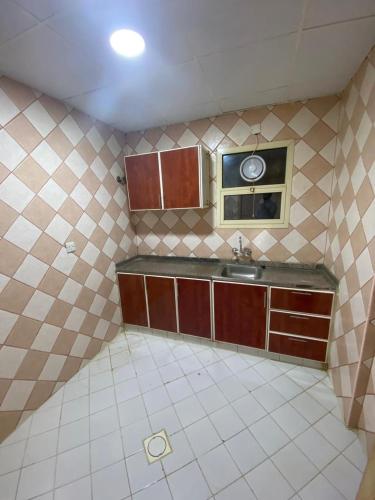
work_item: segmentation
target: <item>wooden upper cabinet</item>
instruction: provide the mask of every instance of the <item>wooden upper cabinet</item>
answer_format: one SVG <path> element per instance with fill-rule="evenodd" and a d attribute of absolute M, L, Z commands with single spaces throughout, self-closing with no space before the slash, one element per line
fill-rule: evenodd
<path fill-rule="evenodd" d="M 125 157 L 125 166 L 130 210 L 137 210 L 158 209 L 162 209 L 158 153 L 151 153 Z"/>
<path fill-rule="evenodd" d="M 173 332 L 177 332 L 176 304 L 175 297 L 175 282 L 174 278 L 150 276 L 146 276 L 147 295 L 149 315 L 150 327 L 157 329 L 165 330 Z"/>
<path fill-rule="evenodd" d="M 192 147 L 188 148 L 178 149 L 160 152 L 160 161 L 162 177 L 164 208 L 168 209 L 175 208 L 183 208 L 196 207 L 200 206 L 200 169 L 198 151 L 198 147 Z"/>
<path fill-rule="evenodd" d="M 118 274 L 119 288 L 123 319 L 125 323 L 142 326 L 148 326 L 147 310 L 144 281 L 144 275 L 126 274 Z"/>
<path fill-rule="evenodd" d="M 129 198 L 130 210 L 197 208 L 208 206 L 208 189 L 209 180 L 207 155 L 201 146 L 190 147 L 125 157 L 125 166 Z"/>
<path fill-rule="evenodd" d="M 177 278 L 178 301 L 179 321 L 180 333 L 199 336 L 207 338 L 211 338 L 210 282 L 210 281 L 191 279 Z"/>
<path fill-rule="evenodd" d="M 215 340 L 238 344 L 256 348 L 264 349 L 266 336 L 267 287 L 224 282 L 214 282 Z"/>

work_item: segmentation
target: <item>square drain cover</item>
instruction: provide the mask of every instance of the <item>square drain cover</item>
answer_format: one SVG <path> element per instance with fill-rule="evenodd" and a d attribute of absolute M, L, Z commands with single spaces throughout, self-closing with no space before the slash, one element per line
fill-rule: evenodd
<path fill-rule="evenodd" d="M 156 433 L 149 437 L 144 440 L 144 446 L 147 458 L 149 463 L 152 463 L 163 458 L 171 453 L 172 449 L 167 435 L 165 430 L 161 430 L 160 432 Z"/>

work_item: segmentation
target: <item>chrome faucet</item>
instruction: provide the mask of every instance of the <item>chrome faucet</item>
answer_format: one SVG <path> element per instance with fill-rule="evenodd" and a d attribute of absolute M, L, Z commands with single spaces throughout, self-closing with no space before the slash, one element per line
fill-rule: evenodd
<path fill-rule="evenodd" d="M 243 248 L 242 239 L 241 235 L 240 237 L 239 235 L 239 244 L 238 248 L 236 247 L 232 248 L 232 253 L 233 255 L 232 260 L 237 261 L 235 262 L 246 261 L 251 261 L 252 259 L 252 252 L 250 248 Z"/>

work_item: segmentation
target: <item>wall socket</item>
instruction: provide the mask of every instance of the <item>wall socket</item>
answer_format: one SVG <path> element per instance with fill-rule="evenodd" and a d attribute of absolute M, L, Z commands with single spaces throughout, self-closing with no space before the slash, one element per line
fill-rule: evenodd
<path fill-rule="evenodd" d="M 67 251 L 67 253 L 74 253 L 76 250 L 76 246 L 75 242 L 71 241 L 65 243 L 65 247 Z"/>
<path fill-rule="evenodd" d="M 258 124 L 254 124 L 250 126 L 250 131 L 252 135 L 257 135 L 261 133 L 261 125 L 259 122 Z"/>

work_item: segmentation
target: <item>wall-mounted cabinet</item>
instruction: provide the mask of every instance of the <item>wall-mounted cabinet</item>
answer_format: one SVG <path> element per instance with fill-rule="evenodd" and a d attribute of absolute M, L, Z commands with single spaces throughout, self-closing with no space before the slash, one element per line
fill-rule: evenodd
<path fill-rule="evenodd" d="M 191 147 L 129 156 L 125 156 L 125 171 L 127 182 L 129 205 L 130 211 L 141 210 L 155 210 L 201 208 L 208 206 L 209 198 L 209 155 L 201 145 Z"/>

